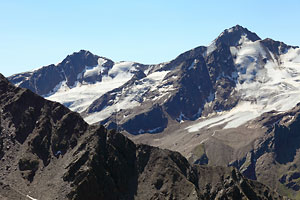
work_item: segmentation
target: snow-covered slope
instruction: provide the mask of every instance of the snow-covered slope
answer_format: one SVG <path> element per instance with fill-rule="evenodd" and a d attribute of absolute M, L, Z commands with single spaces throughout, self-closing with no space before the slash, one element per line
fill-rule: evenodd
<path fill-rule="evenodd" d="M 300 101 L 300 48 L 291 47 L 284 50 L 283 54 L 276 55 L 267 48 L 264 45 L 261 40 L 253 42 L 248 40 L 246 36 L 242 36 L 238 46 L 234 46 L 230 47 L 231 53 L 234 59 L 234 63 L 237 70 L 237 80 L 235 90 L 239 99 L 239 103 L 232 109 L 230 111 L 218 112 L 217 116 L 188 127 L 188 132 L 197 131 L 204 127 L 210 128 L 222 124 L 226 124 L 223 129 L 231 128 L 235 128 L 257 117 L 266 112 L 273 111 L 288 111 L 297 105 Z"/>
<path fill-rule="evenodd" d="M 61 103 L 68 107 L 72 110 L 80 113 L 87 109 L 90 104 L 95 100 L 105 93 L 121 86 L 133 77 L 134 73 L 133 73 L 136 69 L 132 62 L 121 62 L 113 65 L 109 71 L 107 75 L 103 75 L 101 81 L 93 83 L 85 82 L 76 82 L 74 86 L 70 87 L 66 85 L 66 81 L 65 80 L 59 83 L 51 93 L 44 96 L 49 100 L 56 101 Z M 85 67 L 84 71 L 77 76 L 81 77 L 85 77 L 86 78 L 96 74 L 100 75 L 105 69 L 103 66 L 103 59 L 99 58 L 98 62 L 99 64 L 93 67 Z"/>
<path fill-rule="evenodd" d="M 102 110 L 98 112 L 94 112 L 88 115 L 85 119 L 88 123 L 95 123 L 104 120 L 108 118 L 115 113 L 120 111 L 122 109 L 129 109 L 140 106 L 141 103 L 148 100 L 152 100 L 154 101 L 159 99 L 165 95 L 165 92 L 170 91 L 172 86 L 166 86 L 162 85 L 162 81 L 165 76 L 169 71 L 161 71 L 159 72 L 155 72 L 143 78 L 134 84 L 127 88 L 123 89 L 117 94 L 115 98 L 110 101 L 113 101 L 109 104 Z M 155 96 L 151 99 L 146 99 L 143 97 L 146 92 L 150 91 L 154 91 L 158 90 L 161 95 L 159 96 Z M 95 98 L 102 96 L 98 95 L 93 97 L 95 101 Z M 108 85 L 112 85 L 108 81 Z M 89 102 L 90 105 L 93 102 Z M 117 77 L 114 79 L 118 79 Z M 111 90 L 107 90 L 107 92 Z M 122 85 L 117 85 L 120 86 Z"/>

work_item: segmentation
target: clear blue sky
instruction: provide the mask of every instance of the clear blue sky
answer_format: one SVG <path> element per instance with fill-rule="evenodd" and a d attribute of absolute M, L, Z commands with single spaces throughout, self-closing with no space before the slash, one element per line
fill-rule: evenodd
<path fill-rule="evenodd" d="M 220 1 L 210 0 L 153 0 L 149 1 L 137 0 L 117 0 L 97 1 L 87 0 L 83 1 L 71 0 L 52 0 L 48 1 L 30 0 L 0 0 L 0 72 L 7 76 L 16 73 L 26 71 L 43 66 L 57 63 L 73 52 L 85 49 L 95 54 L 109 58 L 115 61 L 127 60 L 148 64 L 168 61 L 185 51 L 200 45 L 207 45 L 225 29 L 239 24 L 255 32 L 262 38 L 268 37 L 290 44 L 300 46 L 300 0 L 259 0 L 246 1 L 236 0 Z"/>

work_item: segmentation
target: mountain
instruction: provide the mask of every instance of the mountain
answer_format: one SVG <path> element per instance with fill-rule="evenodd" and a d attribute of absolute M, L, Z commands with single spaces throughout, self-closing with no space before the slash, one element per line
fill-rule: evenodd
<path fill-rule="evenodd" d="M 122 85 L 132 78 L 138 71 L 146 69 L 147 66 L 131 62 L 124 62 L 116 63 L 106 58 L 97 56 L 85 50 L 80 51 L 68 56 L 60 63 L 43 67 L 34 71 L 14 75 L 9 78 L 11 82 L 18 86 L 29 89 L 37 94 L 38 94 L 52 100 L 58 100 L 75 111 L 80 112 L 86 109 L 88 105 L 104 93 Z"/>
<path fill-rule="evenodd" d="M 46 100 L 27 89 L 17 88 L 10 83 L 0 73 L 0 129 L 1 135 L 0 156 L 1 160 L 0 169 L 1 178 L 0 183 L 0 199 L 20 200 L 27 199 L 67 199 L 80 200 L 87 199 L 91 200 L 108 199 L 205 199 L 285 199 L 259 182 L 248 180 L 234 168 L 218 167 L 208 167 L 197 165 L 190 165 L 186 159 L 178 153 L 145 145 L 137 145 L 121 134 L 114 131 L 108 131 L 102 126 L 89 125 L 77 114 L 60 104 Z"/>
<path fill-rule="evenodd" d="M 297 159 L 298 153 L 297 136 L 296 132 L 298 120 L 296 116 L 300 94 L 300 48 L 269 39 L 262 39 L 254 33 L 241 26 L 237 25 L 224 31 L 208 46 L 200 46 L 181 54 L 172 61 L 155 65 L 147 65 L 131 62 L 115 62 L 103 57 L 96 56 L 87 51 L 80 51 L 69 56 L 59 64 L 47 66 L 34 71 L 15 75 L 7 78 L 17 86 L 28 88 L 50 100 L 59 102 L 79 113 L 90 124 L 102 124 L 109 128 L 116 128 L 136 143 L 142 143 L 172 150 L 178 151 L 188 159 L 190 163 L 198 163 L 210 166 L 235 166 L 248 178 L 261 181 L 284 194 L 294 197 L 298 194 L 299 186 L 297 175 L 300 171 Z M 54 69 L 60 72 L 61 79 L 51 84 L 46 82 L 52 82 L 51 73 Z M 286 152 L 289 158 L 286 162 L 281 162 L 282 152 Z M 294 124 L 291 128 L 287 121 Z M 93 79 L 85 79 L 91 75 Z M 288 145 L 293 141 L 293 145 Z M 46 83 L 41 84 L 42 80 Z"/>
<path fill-rule="evenodd" d="M 22 73 L 9 77 L 10 81 L 18 86 L 30 89 L 34 92 L 45 97 L 50 100 L 58 101 L 73 110 L 82 114 L 88 123 L 99 123 L 113 122 L 131 134 L 152 133 L 163 132 L 168 125 L 176 122 L 191 121 L 235 108 L 237 110 L 249 106 L 249 115 L 232 127 L 236 126 L 255 118 L 264 113 L 272 110 L 287 111 L 297 104 L 298 73 L 299 48 L 286 45 L 281 42 L 277 42 L 270 39 L 261 40 L 257 35 L 238 25 L 225 31 L 207 47 L 201 46 L 186 52 L 169 62 L 156 65 L 144 65 L 132 62 L 123 62 L 115 63 L 107 58 L 96 56 L 89 52 L 83 50 L 69 56 L 57 65 L 50 65 L 31 72 Z M 289 104 L 284 103 L 286 98 L 291 99 Z M 233 115 L 227 122 L 237 116 Z M 235 120 L 227 125 L 234 124 Z M 151 124 L 146 122 L 152 120 Z"/>

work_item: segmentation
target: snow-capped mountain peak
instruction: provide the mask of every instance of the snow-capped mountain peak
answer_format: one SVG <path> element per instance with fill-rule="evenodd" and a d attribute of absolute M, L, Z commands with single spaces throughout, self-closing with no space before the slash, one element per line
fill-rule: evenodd
<path fill-rule="evenodd" d="M 204 127 L 211 128 L 225 123 L 224 129 L 231 128 L 235 128 L 261 115 L 266 112 L 275 111 L 286 111 L 291 109 L 299 103 L 300 95 L 300 49 L 296 47 L 288 46 L 282 43 L 276 48 L 280 49 L 274 52 L 269 47 L 265 45 L 266 41 L 270 43 L 270 39 L 251 41 L 243 35 L 237 46 L 231 46 L 230 49 L 233 59 L 237 75 L 236 83 L 233 91 L 239 100 L 236 106 L 228 111 L 222 111 L 214 118 L 195 124 L 188 128 L 189 131 L 197 131 Z M 279 43 L 274 41 L 273 41 L 273 43 Z"/>
<path fill-rule="evenodd" d="M 117 88 L 121 86 L 132 78 L 138 69 L 139 66 L 132 62 L 121 62 L 106 66 L 107 60 L 100 58 L 98 60 L 98 65 L 90 67 L 86 65 L 82 72 L 78 74 L 78 78 L 76 83 L 73 87 L 69 87 L 65 84 L 65 80 L 58 84 L 56 88 L 57 89 L 46 95 L 47 99 L 60 102 L 67 106 L 71 109 L 75 111 L 80 113 L 87 109 L 96 99 L 107 92 Z"/>
<path fill-rule="evenodd" d="M 237 46 L 239 43 L 242 37 L 246 38 L 251 41 L 255 41 L 260 40 L 262 39 L 254 33 L 243 27 L 239 25 L 237 25 L 235 26 L 230 28 L 223 31 L 216 39 L 216 43 L 223 43 L 229 46 Z"/>
<path fill-rule="evenodd" d="M 284 111 L 296 105 L 299 93 L 299 49 L 270 39 L 261 40 L 256 34 L 241 26 L 238 25 L 223 31 L 208 47 L 202 46 L 195 48 L 180 55 L 171 61 L 155 65 L 145 65 L 133 62 L 114 62 L 106 58 L 94 55 L 87 51 L 82 50 L 69 56 L 57 65 L 50 65 L 32 72 L 20 74 L 10 77 L 10 81 L 22 87 L 26 87 L 51 100 L 61 102 L 69 108 L 82 114 L 89 123 L 117 124 L 130 133 L 135 134 L 160 132 L 167 128 L 169 123 L 187 122 L 193 121 L 193 126 L 204 128 L 224 124 L 224 128 L 236 127 L 257 117 L 263 113 L 271 110 Z M 211 124 L 207 119 L 205 125 L 201 124 L 203 119 L 208 116 L 213 117 Z M 198 128 L 192 128 L 188 130 L 198 131 Z M 135 130 L 128 128 L 134 124 Z M 146 122 L 151 121 L 151 126 Z"/>

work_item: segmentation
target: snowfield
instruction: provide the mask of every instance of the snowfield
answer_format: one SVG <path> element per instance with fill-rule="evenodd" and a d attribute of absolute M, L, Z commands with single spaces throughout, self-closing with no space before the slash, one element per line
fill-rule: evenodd
<path fill-rule="evenodd" d="M 273 110 L 278 111 L 286 111 L 294 107 L 300 100 L 300 48 L 291 48 L 277 59 L 275 57 L 272 53 L 262 46 L 260 41 L 251 42 L 244 36 L 242 36 L 239 47 L 231 47 L 231 53 L 234 58 L 238 73 L 238 79 L 236 89 L 240 97 L 239 105 L 227 112 L 220 112 L 214 117 L 209 119 L 201 118 L 199 120 L 200 122 L 190 126 L 186 129 L 190 132 L 194 132 L 198 131 L 202 128 L 210 128 L 218 125 L 225 124 L 224 129 L 235 128 L 261 115 L 262 114 Z"/>
<path fill-rule="evenodd" d="M 113 105 L 107 107 L 101 111 L 90 114 L 89 116 L 85 118 L 86 121 L 91 124 L 105 119 L 121 109 L 128 109 L 133 108 L 140 105 L 142 101 L 147 100 L 142 98 L 145 93 L 149 91 L 152 91 L 157 90 L 163 79 L 169 71 L 161 71 L 159 72 L 155 72 L 140 80 L 137 84 L 121 93 L 117 94 L 117 100 L 116 98 Z M 158 99 L 161 98 L 164 94 L 164 93 L 160 93 L 163 94 L 160 96 L 154 97 Z M 172 88 L 168 88 L 169 91 Z"/>
<path fill-rule="evenodd" d="M 101 82 L 91 83 L 81 82 L 83 83 L 78 82 L 71 88 L 67 86 L 66 81 L 59 83 L 51 93 L 45 96 L 48 100 L 60 102 L 69 108 L 73 111 L 80 113 L 86 110 L 93 102 L 104 94 L 123 85 L 132 78 L 137 70 L 133 62 L 120 62 L 115 64 L 108 72 L 108 75 L 103 76 Z M 116 99 L 114 99 L 113 105 L 109 106 L 98 112 L 89 114 L 85 119 L 90 124 L 98 122 L 107 118 L 121 109 L 129 109 L 138 106 L 147 99 L 143 98 L 143 95 L 150 91 L 159 91 L 159 95 L 155 96 L 152 100 L 156 100 L 161 98 L 168 93 L 167 92 L 172 90 L 172 85 L 163 85 L 163 79 L 169 71 L 159 71 L 148 74 L 148 76 L 138 81 L 135 85 L 120 92 L 116 95 Z M 78 78 L 92 76 L 96 74 L 100 76 L 104 69 L 105 59 L 99 58 L 97 66 L 90 67 L 86 66 L 84 71 L 78 75 Z"/>
<path fill-rule="evenodd" d="M 121 86 L 128 81 L 134 76 L 133 72 L 135 69 L 132 62 L 123 62 L 119 63 L 116 63 L 113 67 L 109 72 L 108 76 L 103 76 L 102 81 L 94 84 L 86 83 L 79 83 L 78 81 L 74 87 L 70 88 L 66 85 L 65 81 L 57 85 L 55 91 L 51 94 L 45 95 L 48 100 L 55 101 L 59 102 L 70 108 L 73 111 L 78 112 L 82 112 L 87 109 L 90 104 L 98 98 L 105 93 Z M 86 71 L 79 75 L 85 76 L 89 76 L 95 73 L 100 73 L 103 69 L 102 65 L 105 63 L 103 60 L 99 60 L 97 66 L 93 67 L 86 67 Z"/>

